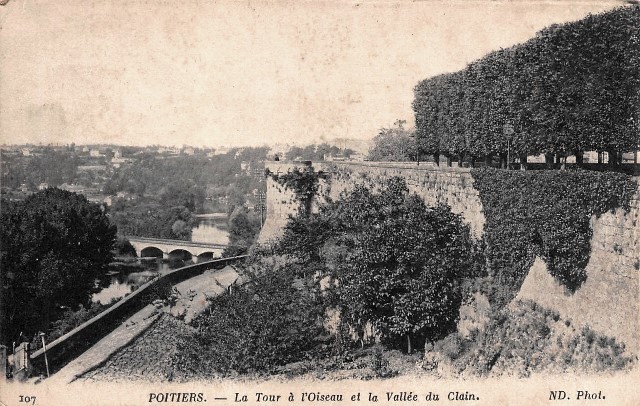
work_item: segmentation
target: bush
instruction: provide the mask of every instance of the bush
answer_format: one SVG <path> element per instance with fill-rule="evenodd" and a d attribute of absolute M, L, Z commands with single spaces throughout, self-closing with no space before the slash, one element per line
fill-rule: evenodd
<path fill-rule="evenodd" d="M 278 366 L 304 359 L 317 343 L 316 339 L 323 333 L 322 320 L 322 309 L 318 304 L 314 290 L 294 277 L 294 273 L 284 267 L 275 272 L 260 270 L 259 274 L 248 275 L 249 281 L 246 285 L 233 289 L 229 292 L 211 299 L 210 310 L 193 321 L 198 331 L 193 340 L 182 343 L 175 364 L 184 373 L 202 377 L 221 376 L 253 372 L 262 374 L 275 372 Z"/>

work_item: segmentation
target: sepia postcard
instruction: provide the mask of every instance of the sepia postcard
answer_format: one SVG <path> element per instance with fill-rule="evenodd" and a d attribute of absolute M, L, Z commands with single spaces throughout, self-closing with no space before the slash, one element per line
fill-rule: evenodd
<path fill-rule="evenodd" d="M 0 0 L 0 365 L 0 405 L 283 405 L 639 405 L 640 395 L 640 0 L 376 0 L 372 1 L 38 0 Z"/>

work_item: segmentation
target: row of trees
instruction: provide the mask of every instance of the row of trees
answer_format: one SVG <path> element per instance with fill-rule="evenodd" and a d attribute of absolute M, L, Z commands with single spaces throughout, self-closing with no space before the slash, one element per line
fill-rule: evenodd
<path fill-rule="evenodd" d="M 549 26 L 525 43 L 491 53 L 467 66 L 464 70 L 438 76 L 422 81 L 416 86 L 413 107 L 416 119 L 417 146 L 423 153 L 453 157 L 488 158 L 499 156 L 504 161 L 509 153 L 526 161 L 526 155 L 546 154 L 562 156 L 575 155 L 579 164 L 584 151 L 608 151 L 611 163 L 621 163 L 621 152 L 635 151 L 640 143 L 640 37 L 637 30 L 640 25 L 640 7 L 632 6 L 590 16 L 575 22 Z"/>
<path fill-rule="evenodd" d="M 334 156 L 339 155 L 343 155 L 348 157 L 355 152 L 353 150 L 348 148 L 342 149 L 334 145 L 326 143 L 320 144 L 310 144 L 304 147 L 294 146 L 287 151 L 285 155 L 286 159 L 290 160 L 294 160 L 298 159 L 316 161 L 321 161 L 325 159 L 325 155 L 330 155 Z"/>

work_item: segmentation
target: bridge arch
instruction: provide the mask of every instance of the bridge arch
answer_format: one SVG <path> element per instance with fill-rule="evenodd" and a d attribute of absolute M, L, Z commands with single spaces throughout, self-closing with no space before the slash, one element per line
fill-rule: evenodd
<path fill-rule="evenodd" d="M 181 260 L 186 261 L 191 260 L 193 256 L 191 252 L 187 250 L 178 248 L 180 249 L 175 249 L 171 251 L 170 251 L 168 256 L 170 260 Z"/>
<path fill-rule="evenodd" d="M 213 260 L 215 253 L 212 251 L 206 251 L 208 252 L 203 252 L 199 254 L 196 256 L 194 254 L 193 259 L 194 263 L 199 263 L 201 262 Z"/>
<path fill-rule="evenodd" d="M 140 250 L 140 257 L 144 258 L 145 257 L 150 257 L 163 258 L 164 254 L 162 250 L 159 248 L 153 246 L 149 246 Z"/>

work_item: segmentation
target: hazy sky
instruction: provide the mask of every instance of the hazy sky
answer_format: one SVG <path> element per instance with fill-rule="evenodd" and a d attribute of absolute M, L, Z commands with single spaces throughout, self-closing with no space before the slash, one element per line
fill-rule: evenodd
<path fill-rule="evenodd" d="M 624 4 L 611 1 L 432 1 L 417 3 L 398 1 L 351 2 L 347 1 L 286 2 L 172 1 L 12 0 L 0 10 L 0 143 L 113 143 L 133 145 L 153 144 L 206 146 L 255 145 L 278 142 L 310 143 L 338 137 L 369 138 L 399 118 L 414 124 L 412 110 L 413 88 L 419 80 L 444 72 L 457 70 L 492 50 L 525 41 L 546 25 L 579 19 L 591 12 L 599 12 Z"/>

